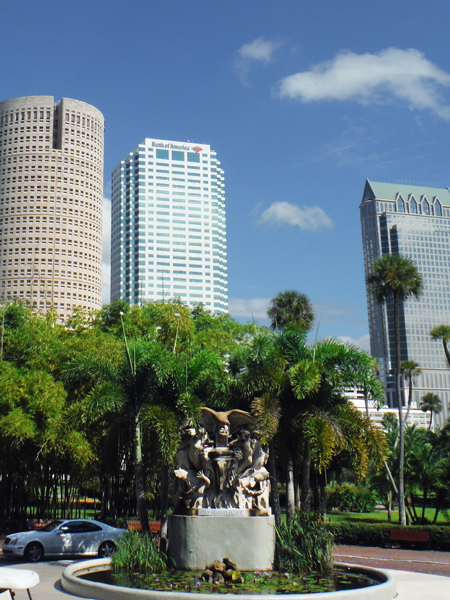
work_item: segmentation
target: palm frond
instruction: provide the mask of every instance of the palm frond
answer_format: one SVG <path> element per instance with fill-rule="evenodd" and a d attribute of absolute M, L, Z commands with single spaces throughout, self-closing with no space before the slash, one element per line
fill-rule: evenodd
<path fill-rule="evenodd" d="M 335 454 L 336 440 L 335 430 L 330 424 L 328 420 L 319 415 L 315 415 L 307 419 L 305 423 L 305 432 L 308 437 L 311 451 L 311 460 L 316 470 L 320 473 L 329 466 Z"/>
<path fill-rule="evenodd" d="M 261 440 L 263 444 L 267 444 L 276 434 L 278 430 L 278 426 L 281 414 L 280 404 L 278 399 L 269 393 L 265 393 L 260 397 L 254 399 L 251 406 L 252 412 L 258 423 L 258 429 L 261 433 Z"/>
<path fill-rule="evenodd" d="M 159 450 L 164 461 L 169 464 L 172 464 L 180 441 L 180 424 L 175 417 L 173 412 L 165 407 L 152 405 L 146 405 L 141 412 L 141 420 L 144 427 L 154 432 L 158 438 Z"/>
<path fill-rule="evenodd" d="M 321 381 L 321 375 L 316 363 L 305 360 L 301 360 L 289 370 L 288 374 L 296 397 L 301 400 L 303 399 L 312 392 L 317 391 Z"/>

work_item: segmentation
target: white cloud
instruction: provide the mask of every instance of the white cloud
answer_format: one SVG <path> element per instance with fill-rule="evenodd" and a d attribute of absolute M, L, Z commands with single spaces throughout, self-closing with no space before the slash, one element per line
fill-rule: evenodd
<path fill-rule="evenodd" d="M 274 92 L 275 96 L 282 98 L 297 99 L 304 103 L 322 100 L 346 100 L 353 99 L 366 104 L 391 102 L 395 99 L 405 101 L 411 109 L 428 109 L 446 120 L 450 120 L 450 108 L 441 94 L 442 89 L 450 86 L 450 75 L 425 58 L 424 54 L 415 49 L 402 50 L 395 48 L 389 48 L 374 54 L 367 53 L 359 55 L 348 51 L 339 52 L 332 60 L 314 65 L 311 70 L 294 74 L 282 79 Z"/>
<path fill-rule="evenodd" d="M 103 234 L 102 247 L 103 251 L 102 266 L 102 304 L 106 304 L 110 302 L 110 273 L 111 267 L 110 263 L 111 251 L 111 201 L 107 198 L 103 198 Z"/>
<path fill-rule="evenodd" d="M 370 338 L 369 334 L 367 334 L 355 339 L 348 336 L 337 336 L 341 341 L 348 345 L 354 346 L 369 353 L 370 353 Z"/>
<path fill-rule="evenodd" d="M 236 318 L 257 319 L 268 319 L 267 312 L 271 298 L 259 298 L 245 299 L 230 297 L 229 300 L 229 313 L 231 317 Z"/>
<path fill-rule="evenodd" d="M 257 62 L 265 64 L 272 62 L 275 52 L 281 44 L 279 42 L 267 40 L 261 37 L 254 40 L 253 42 L 245 44 L 238 50 L 235 65 L 238 71 L 242 83 L 246 85 L 248 74 L 251 64 Z"/>
<path fill-rule="evenodd" d="M 316 230 L 324 228 L 331 229 L 335 225 L 325 212 L 319 206 L 311 207 L 304 206 L 303 209 L 296 205 L 291 204 L 287 202 L 275 202 L 269 208 L 264 211 L 258 221 L 259 224 L 265 224 L 265 223 L 282 225 L 286 224 L 299 227 L 305 230 Z"/>

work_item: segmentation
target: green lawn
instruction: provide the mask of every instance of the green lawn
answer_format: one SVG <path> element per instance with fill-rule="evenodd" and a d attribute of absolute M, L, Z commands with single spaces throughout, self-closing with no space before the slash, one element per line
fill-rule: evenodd
<path fill-rule="evenodd" d="M 387 511 L 373 511 L 375 512 L 363 513 L 352 513 L 348 512 L 342 513 L 328 513 L 327 516 L 330 522 L 340 522 L 338 521 L 350 522 L 377 523 L 388 522 Z M 446 524 L 450 526 L 450 522 L 441 511 L 438 516 L 437 524 L 442 525 Z M 426 518 L 431 522 L 434 518 L 435 509 L 426 509 L 425 514 Z M 398 512 L 392 511 L 392 524 L 398 523 Z"/>

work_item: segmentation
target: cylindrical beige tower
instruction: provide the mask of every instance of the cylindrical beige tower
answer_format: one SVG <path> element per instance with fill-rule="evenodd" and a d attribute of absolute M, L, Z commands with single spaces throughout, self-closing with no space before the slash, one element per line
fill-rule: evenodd
<path fill-rule="evenodd" d="M 57 104 L 52 96 L 28 96 L 0 102 L 0 301 L 19 299 L 29 303 L 43 314 L 54 308 L 60 321 L 66 321 L 75 306 L 88 311 L 101 308 L 102 229 L 104 128 L 104 117 L 98 109 L 81 101 L 64 98 Z"/>

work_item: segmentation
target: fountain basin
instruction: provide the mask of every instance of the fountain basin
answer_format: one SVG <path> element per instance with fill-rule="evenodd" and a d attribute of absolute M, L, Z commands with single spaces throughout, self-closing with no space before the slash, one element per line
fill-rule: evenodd
<path fill-rule="evenodd" d="M 206 600 L 205 594 L 180 592 L 168 592 L 136 589 L 117 586 L 81 579 L 81 576 L 89 573 L 110 570 L 111 559 L 96 559 L 75 563 L 65 568 L 62 574 L 61 584 L 64 591 L 78 597 L 89 598 L 95 598 L 99 600 L 131 600 L 135 599 L 150 600 Z M 309 594 L 289 594 L 289 600 L 392 600 L 397 595 L 395 579 L 383 571 L 357 565 L 346 565 L 359 573 L 381 581 L 378 585 L 350 590 Z M 239 594 L 239 600 L 277 600 L 277 595 L 253 595 Z M 224 600 L 224 594 L 207 594 L 208 600 Z"/>
<path fill-rule="evenodd" d="M 204 570 L 205 565 L 229 556 L 239 567 L 243 571 L 266 570 L 270 569 L 274 559 L 275 539 L 275 521 L 273 516 L 230 516 L 234 513 L 239 513 L 244 511 L 214 509 L 212 512 L 218 516 L 191 516 L 169 515 L 169 538 L 172 542 L 169 546 L 169 554 L 179 569 L 197 571 Z"/>

